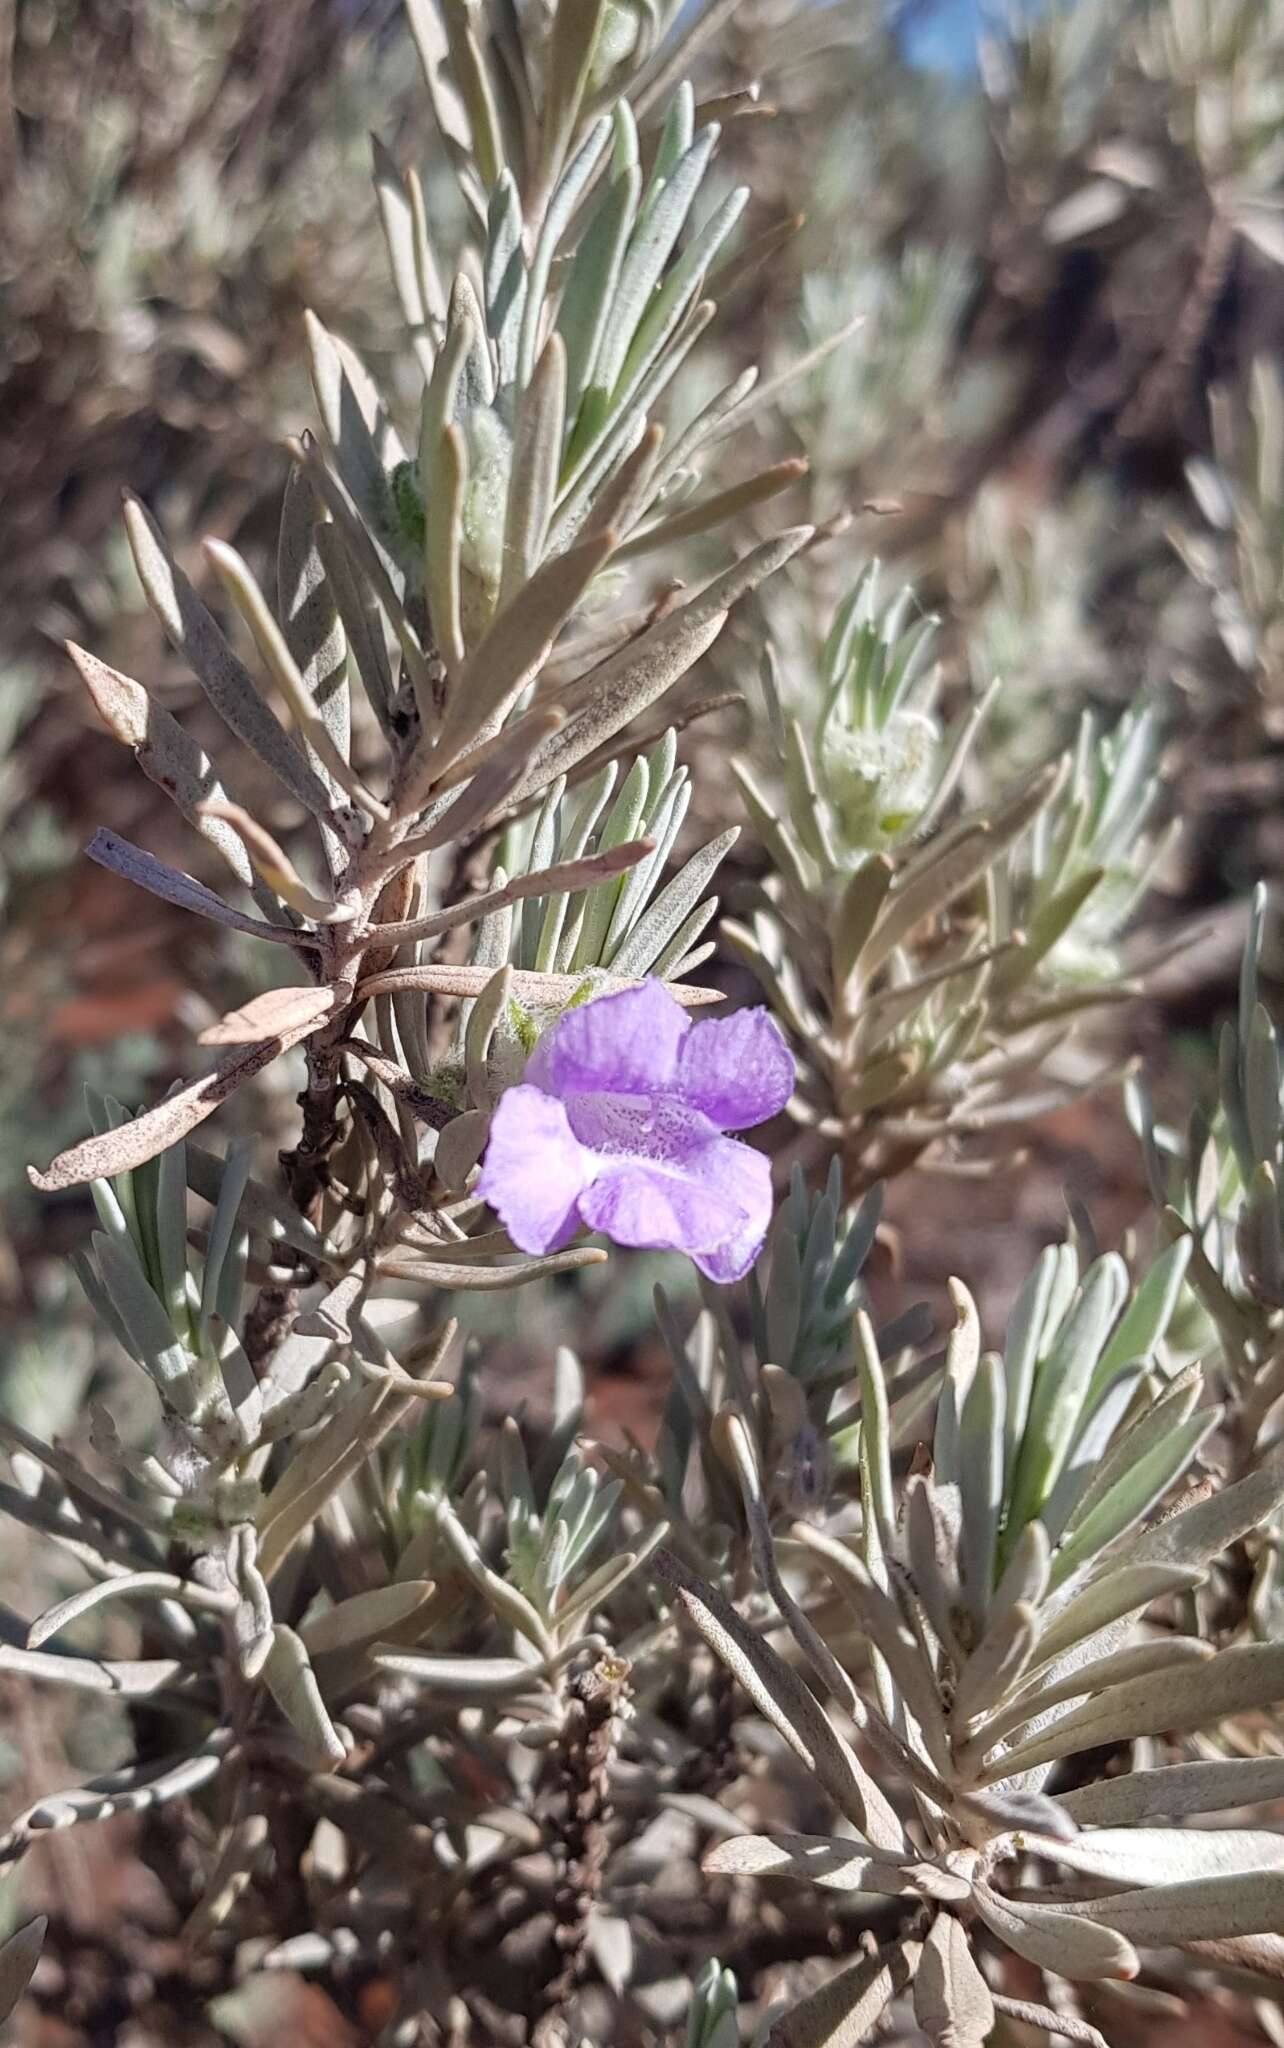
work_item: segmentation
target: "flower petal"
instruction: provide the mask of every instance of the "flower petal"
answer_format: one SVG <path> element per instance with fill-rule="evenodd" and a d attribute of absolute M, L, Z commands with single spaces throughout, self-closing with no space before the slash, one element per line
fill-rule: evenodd
<path fill-rule="evenodd" d="M 794 1061 L 778 1024 L 762 1006 L 695 1024 L 684 1039 L 678 1057 L 676 1091 L 683 1101 L 702 1112 L 722 1130 L 741 1130 L 763 1122 L 782 1111 L 794 1089 Z"/>
<path fill-rule="evenodd" d="M 728 1200 L 734 1202 L 738 1220 L 718 1244 L 694 1260 L 700 1271 L 717 1284 L 726 1286 L 744 1277 L 755 1262 L 763 1246 L 773 1214 L 772 1172 L 769 1158 L 750 1145 L 721 1136 L 713 1142 L 701 1161 L 701 1173 L 707 1173 Z"/>
<path fill-rule="evenodd" d="M 592 1178 L 594 1163 L 573 1134 L 563 1105 L 534 1087 L 519 1085 L 504 1092 L 495 1109 L 476 1191 L 497 1213 L 515 1245 L 532 1255 L 557 1250 L 569 1242 L 580 1225 L 578 1200 Z"/>
<path fill-rule="evenodd" d="M 573 1095 L 566 1102 L 567 1117 L 576 1139 L 603 1162 L 630 1158 L 681 1169 L 697 1159 L 720 1135 L 715 1125 L 701 1113 L 669 1097 L 595 1092 Z"/>
<path fill-rule="evenodd" d="M 770 1164 L 764 1156 L 732 1140 L 715 1136 L 682 1165 L 641 1158 L 602 1159 L 598 1175 L 579 1201 L 584 1222 L 627 1247 L 686 1251 L 706 1276 L 723 1285 L 741 1277 L 752 1264 L 764 1240 L 771 1216 Z"/>
<path fill-rule="evenodd" d="M 653 981 L 597 998 L 564 1013 L 536 1049 L 534 1081 L 557 1097 L 589 1092 L 636 1094 L 660 1093 L 670 1087 L 677 1068 L 680 1046 L 691 1029 L 686 1013 L 660 982 Z"/>
<path fill-rule="evenodd" d="M 624 1160 L 607 1165 L 584 1195 L 583 1206 L 584 1221 L 626 1247 L 695 1252 L 718 1245 L 739 1222 L 741 1213 L 718 1192 L 669 1168 L 649 1162 Z"/>

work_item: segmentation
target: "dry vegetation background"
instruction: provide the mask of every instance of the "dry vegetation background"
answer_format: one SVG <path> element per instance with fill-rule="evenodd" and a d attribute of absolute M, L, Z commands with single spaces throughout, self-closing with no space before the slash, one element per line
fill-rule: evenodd
<path fill-rule="evenodd" d="M 732 308 L 729 348 L 784 363 L 860 313 L 864 324 L 761 425 L 765 443 L 813 464 L 797 494 L 812 515 L 854 515 L 833 551 L 835 592 L 876 552 L 941 615 L 947 691 L 956 703 L 1001 672 L 1006 686 L 990 759 L 1016 767 L 1064 745 L 1085 705 L 1110 718 L 1148 692 L 1165 716 L 1167 805 L 1185 829 L 1146 912 L 1147 927 L 1200 935 L 1109 1028 L 1143 1052 L 1162 1105 L 1208 1081 L 1213 1027 L 1231 1000 L 1247 885 L 1284 864 L 1284 651 L 1270 574 L 1281 536 L 1278 362 L 1284 301 L 1274 159 L 1218 158 L 1196 113 L 1201 89 L 1233 74 L 1242 94 L 1280 75 L 1279 8 L 1215 5 L 1204 47 L 1171 46 L 1178 11 L 1082 1 L 1036 23 L 964 85 L 910 70 L 877 0 L 787 10 L 778 0 L 742 0 L 704 54 L 711 89 L 762 79 L 761 101 L 731 126 L 726 174 L 750 177 L 762 215 L 805 212 L 805 224 Z M 0 808 L 4 929 L 0 944 L 0 1404 L 43 1434 L 64 1430 L 101 1372 L 65 1256 L 87 1229 L 88 1199 L 38 1204 L 23 1169 L 79 1129 L 84 1082 L 136 1101 L 187 1068 L 194 1028 L 254 985 L 254 959 L 78 857 L 90 829 L 103 822 L 183 866 L 192 843 L 93 716 L 58 645 L 69 634 L 126 671 L 159 678 L 168 660 L 134 583 L 117 520 L 123 483 L 145 497 L 190 565 L 197 536 L 214 532 L 260 563 L 273 533 L 286 466 L 280 442 L 309 417 L 300 314 L 309 305 L 397 382 L 387 354 L 397 327 L 367 173 L 371 128 L 404 160 L 423 160 L 421 85 L 398 9 L 379 0 L 0 0 Z M 180 1982 L 161 1893 L 119 1825 L 51 1847 L 29 1867 L 65 1922 L 63 2016 L 24 2022 L 32 2048 L 122 2040 L 120 1953 L 130 1956 L 166 2040 L 356 2044 L 379 2028 L 378 1981 L 343 2016 L 323 1992 L 281 1979 L 278 2010 L 231 2009 L 211 2034 L 204 1983 Z M 917 1181 L 882 1257 L 902 1293 L 938 1296 L 946 1272 L 962 1269 L 993 1316 L 1074 1200 L 1113 1244 L 1145 1207 L 1140 1170 L 1116 1090 L 1040 1124 L 1018 1181 Z M 648 1279 L 614 1264 L 609 1295 L 582 1281 L 542 1308 L 495 1399 L 543 1370 L 554 1338 L 568 1328 L 604 1366 L 591 1393 L 598 1427 L 648 1427 L 665 1369 L 649 1332 Z M 7 1812 L 116 1740 L 112 1727 L 6 1682 L 0 1694 L 0 1798 Z M 702 832 L 734 815 L 726 776 L 698 773 L 740 730 L 733 711 L 694 738 Z M 751 671 L 761 612 L 723 643 L 710 681 Z M 8 1528 L 5 1580 L 40 1570 Z M 266 1093 L 239 1114 L 268 1129 L 281 1106 Z M 197 692 L 174 667 L 170 702 L 191 713 Z M 1157 2012 L 1145 2040 L 1175 2044 L 1176 2024 Z M 1228 513 L 1213 463 L 1244 482 Z"/>

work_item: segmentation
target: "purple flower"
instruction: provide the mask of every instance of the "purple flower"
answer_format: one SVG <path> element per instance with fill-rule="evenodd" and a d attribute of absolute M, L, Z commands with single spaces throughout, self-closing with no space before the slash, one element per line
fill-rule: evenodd
<path fill-rule="evenodd" d="M 684 1250 L 710 1279 L 726 1285 L 750 1268 L 765 1238 L 772 1207 L 770 1166 L 766 1156 L 724 1134 L 768 1120 L 783 1108 L 794 1086 L 793 1062 L 779 1027 L 762 1007 L 694 1024 L 662 983 L 652 980 L 565 1012 L 534 1048 L 521 1083 L 502 1094 L 493 1117 L 477 1192 L 497 1211 L 514 1243 L 529 1254 L 558 1250 L 586 1225 L 629 1247 Z"/>

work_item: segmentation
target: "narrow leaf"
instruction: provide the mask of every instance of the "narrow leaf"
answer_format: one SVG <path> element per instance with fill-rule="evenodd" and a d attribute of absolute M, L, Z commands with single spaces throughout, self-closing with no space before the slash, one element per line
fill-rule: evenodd
<path fill-rule="evenodd" d="M 995 2024 L 995 2008 L 989 1988 L 972 1955 L 965 1930 L 960 1920 L 952 1914 L 938 1914 L 928 1933 L 914 1977 L 914 2011 L 917 2022 L 937 2048 L 983 2048 Z"/>
<path fill-rule="evenodd" d="M 266 991 L 204 1029 L 199 1035 L 199 1043 L 211 1045 L 244 1045 L 269 1036 L 298 1032 L 301 1037 L 316 1029 L 335 1009 L 336 992 L 328 987 L 288 986 Z"/>
<path fill-rule="evenodd" d="M 490 732 L 546 660 L 554 640 L 591 583 L 610 558 L 616 541 L 613 532 L 586 540 L 544 564 L 515 595 L 510 605 L 499 614 L 452 684 L 447 713 L 435 746 L 437 757 L 445 763 Z"/>
<path fill-rule="evenodd" d="M 59 1154 L 43 1174 L 29 1166 L 28 1177 L 41 1192 L 54 1192 L 100 1177 L 111 1178 L 145 1163 L 197 1126 L 239 1088 L 315 1027 L 309 1023 L 242 1049 L 221 1062 L 212 1073 L 190 1083 L 118 1129 L 100 1133 Z"/>
<path fill-rule="evenodd" d="M 669 882 L 624 937 L 607 962 L 613 974 L 627 977 L 661 971 L 657 962 L 681 935 L 681 952 L 685 952 L 704 925 L 693 921 L 708 882 L 740 834 L 734 826 L 700 849 Z"/>
<path fill-rule="evenodd" d="M 1005 1778 L 1082 1750 L 1165 1732 L 1179 1734 L 1213 1726 L 1229 1715 L 1268 1707 L 1284 1696 L 1284 1645 L 1239 1646 L 1223 1651 L 1208 1662 L 1182 1666 L 1110 1687 L 1008 1754 L 987 1772 L 987 1779 Z M 1239 1932 L 1265 1931 L 1246 1927 Z"/>
<path fill-rule="evenodd" d="M 366 371 L 353 352 L 328 331 L 312 312 L 305 310 L 304 321 L 311 376 L 322 426 L 342 482 L 368 530 L 377 536 L 383 527 L 388 476 L 406 455 Z"/>
<path fill-rule="evenodd" d="M 655 1560 L 657 1573 L 673 1588 L 677 1601 L 704 1639 L 744 1687 L 758 1709 L 817 1778 L 841 1812 L 859 1831 L 867 1825 L 867 1808 L 862 1786 L 863 1770 L 802 1679 L 772 1651 L 761 1635 L 746 1623 L 716 1589 L 703 1587 L 671 1553 L 661 1550 Z"/>
<path fill-rule="evenodd" d="M 307 943 L 303 936 L 291 927 L 270 924 L 235 910 L 201 883 L 146 852 L 109 829 L 100 827 L 85 848 L 87 857 L 153 895 L 232 929 L 269 941 L 288 944 Z"/>
<path fill-rule="evenodd" d="M 566 354 L 561 335 L 551 333 L 518 403 L 506 514 L 499 603 L 505 607 L 534 573 L 542 559 L 552 515 L 561 456 L 566 396 Z"/>
<path fill-rule="evenodd" d="M 149 1596 L 183 1597 L 186 1583 L 175 1574 L 167 1571 L 137 1571 L 117 1575 L 84 1589 L 45 1611 L 28 1630 L 27 1648 L 35 1650 L 68 1625 L 105 1602 L 118 1597 Z M 211 1596 L 204 1600 L 197 1598 L 192 1604 L 215 1609 L 226 1606 Z M 192 1589 L 198 1596 L 204 1590 L 197 1586 Z"/>
<path fill-rule="evenodd" d="M 279 1623 L 274 1627 L 272 1644 L 263 1667 L 262 1678 L 288 1721 L 314 1754 L 321 1768 L 333 1769 L 346 1758 L 347 1751 L 326 1710 L 304 1643 L 293 1630 Z"/>
<path fill-rule="evenodd" d="M 1264 1830 L 1130 1827 L 1095 1829 L 1058 1842 L 1048 1853 L 1064 1866 L 1119 1887 L 1176 1885 L 1211 1877 L 1244 1876 L 1254 1872 L 1284 1870 L 1284 1834 Z M 1223 1932 L 1272 1931 L 1266 1928 L 1223 1930 Z"/>
<path fill-rule="evenodd" d="M 1057 1795 L 1058 1802 L 1076 1821 L 1086 1826 L 1131 1827 L 1155 1818 L 1177 1818 L 1209 1812 L 1229 1811 L 1284 1799 L 1284 1758 L 1269 1757 L 1179 1764 L 1106 1779 Z"/>
<path fill-rule="evenodd" d="M 867 1956 L 822 1984 L 791 2009 L 771 2030 L 767 2048 L 860 2048 L 875 2036 L 879 2023 L 892 2000 L 904 1989 L 911 1976 L 911 1957 L 917 1958 L 917 1944 L 912 1950 L 904 1943 L 896 1943 L 889 1949 Z"/>
<path fill-rule="evenodd" d="M 920 1865 L 909 1859 L 888 1860 L 870 1844 L 841 1837 L 821 1837 L 786 1833 L 778 1836 L 738 1835 L 716 1844 L 704 1857 L 701 1868 L 708 1874 L 787 1877 L 839 1892 L 870 1892 L 892 1895 L 919 1893 L 944 1899 L 963 1900 L 970 1894 L 967 1881 L 930 1865 Z"/>
<path fill-rule="evenodd" d="M 1188 1590 L 1203 1574 L 1196 1568 L 1165 1565 L 1113 1565 L 1108 1569 L 1065 1603 L 1045 1608 L 1039 1661 L 1052 1663 L 1080 1642 L 1165 1596 Z"/>
<path fill-rule="evenodd" d="M 1122 1562 L 1196 1567 L 1204 1565 L 1253 1530 L 1265 1524 L 1284 1500 L 1284 1450 L 1275 1450 L 1248 1477 L 1173 1515 L 1133 1539 L 1117 1554 Z"/>
<path fill-rule="evenodd" d="M 412 1580 L 375 1588 L 348 1598 L 301 1625 L 299 1634 L 308 1655 L 312 1658 L 374 1641 L 414 1615 L 428 1602 L 434 1589 L 430 1582 Z"/>
<path fill-rule="evenodd" d="M 1159 1885 L 1090 1902 L 1079 1909 L 1087 1919 L 1143 1944 L 1167 1946 L 1176 1943 L 1279 1932 L 1284 1923 L 1284 1870 L 1258 1870 L 1246 1875 L 1206 1877 L 1186 1882 Z"/>
<path fill-rule="evenodd" d="M 297 666 L 285 636 L 242 557 L 226 543 L 208 539 L 204 549 L 250 631 L 261 656 L 288 707 L 294 723 L 310 751 L 335 786 L 376 817 L 385 815 L 385 807 L 368 791 L 333 735 L 321 708 Z"/>
<path fill-rule="evenodd" d="M 1110 1978 L 1129 1980 L 1137 1975 L 1140 1963 L 1130 1943 L 1120 1934 L 1092 1922 L 1083 1911 L 1055 1911 L 1005 1900 L 986 1886 L 978 1885 L 973 1893 L 978 1912 L 988 1928 L 1019 1956 L 1054 1975 L 1080 1981 Z"/>
<path fill-rule="evenodd" d="M 0 2024 L 8 2019 L 28 1986 L 39 1960 L 48 1923 L 47 1915 L 39 1915 L 14 1932 L 0 1946 Z"/>
<path fill-rule="evenodd" d="M 181 814 L 215 845 L 245 886 L 254 885 L 254 872 L 238 837 L 216 817 L 203 815 L 202 805 L 227 796 L 207 755 L 163 707 L 154 702 L 141 684 L 113 669 L 69 640 L 64 644 L 101 716 L 117 739 L 131 747 L 143 772 L 174 802 Z"/>
<path fill-rule="evenodd" d="M 413 201 L 392 157 L 377 136 L 373 138 L 374 182 L 394 285 L 425 379 L 431 376 L 435 357 L 431 320 L 443 324 L 446 310 L 444 294 L 424 238 L 420 239 Z"/>
<path fill-rule="evenodd" d="M 0 1642 L 0 1671 L 79 1689 L 128 1698 L 144 1698 L 173 1686 L 185 1675 L 182 1664 L 173 1659 L 109 1661 L 86 1656 L 27 1650 Z"/>
<path fill-rule="evenodd" d="M 175 561 L 154 521 L 138 499 L 127 496 L 125 506 L 126 530 L 144 593 L 173 648 L 187 660 L 210 702 L 229 729 L 272 771 L 304 808 L 320 818 L 330 813 L 330 795 L 299 747 L 264 702 L 251 678 Z"/>
<path fill-rule="evenodd" d="M 719 635 L 730 607 L 791 558 L 811 537 L 811 528 L 798 528 L 783 534 L 757 548 L 707 586 L 695 599 L 665 617 L 606 661 L 569 685 L 559 694 L 569 722 L 546 746 L 526 782 L 518 786 L 517 797 L 530 793 L 576 764 L 648 707 L 687 671 Z"/>

